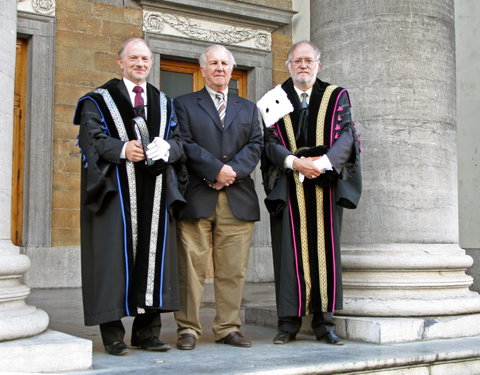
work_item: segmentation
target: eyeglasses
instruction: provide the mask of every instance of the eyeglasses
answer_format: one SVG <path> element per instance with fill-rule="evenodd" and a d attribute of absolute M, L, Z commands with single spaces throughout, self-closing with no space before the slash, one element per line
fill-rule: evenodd
<path fill-rule="evenodd" d="M 310 66 L 315 65 L 313 64 L 319 61 L 309 58 L 302 59 L 304 58 L 299 58 L 297 59 L 291 60 L 288 62 L 295 66 L 299 66 L 303 64 L 303 63 L 308 66 Z"/>

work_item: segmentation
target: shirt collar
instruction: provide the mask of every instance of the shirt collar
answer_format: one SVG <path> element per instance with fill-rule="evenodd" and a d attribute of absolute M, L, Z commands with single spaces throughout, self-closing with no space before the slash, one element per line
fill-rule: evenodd
<path fill-rule="evenodd" d="M 313 87 L 313 86 L 308 89 L 309 90 L 303 91 L 301 90 L 294 85 L 294 88 L 301 103 L 302 99 L 301 94 L 303 93 L 307 93 L 307 98 L 306 100 L 308 105 L 310 99 Z"/>
<path fill-rule="evenodd" d="M 127 90 L 130 94 L 133 92 L 133 88 L 138 85 L 124 77 L 123 78 L 123 82 L 125 83 Z M 147 84 L 148 83 L 144 82 L 141 84 L 137 86 L 141 86 L 143 89 L 143 93 L 146 94 L 146 88 Z"/>
<path fill-rule="evenodd" d="M 206 85 L 205 86 L 205 87 L 210 96 L 214 102 L 215 104 L 216 102 L 216 98 L 215 94 L 218 92 L 214 90 L 213 89 Z M 224 100 L 226 104 L 227 101 L 228 93 L 228 87 L 223 91 L 222 92 L 224 96 Z"/>

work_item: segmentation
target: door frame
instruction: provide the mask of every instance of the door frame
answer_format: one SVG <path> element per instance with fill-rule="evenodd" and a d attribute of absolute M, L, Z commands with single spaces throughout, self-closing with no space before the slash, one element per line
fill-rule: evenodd
<path fill-rule="evenodd" d="M 201 53 L 212 43 L 208 42 L 196 41 L 184 38 L 156 34 L 147 32 L 144 37 L 151 49 L 154 66 L 159 67 L 158 69 L 152 69 L 148 81 L 157 87 L 161 87 L 160 76 L 160 71 L 161 59 L 167 59 L 188 61 L 193 62 L 197 61 Z M 272 81 L 272 55 L 270 51 L 258 50 L 230 45 L 226 46 L 233 54 L 237 63 L 237 67 L 247 71 L 247 99 L 256 102 L 262 97 L 264 93 L 271 89 Z"/>
<path fill-rule="evenodd" d="M 25 146 L 23 219 L 23 244 L 25 248 L 31 247 L 35 248 L 51 246 L 52 187 L 53 159 L 55 155 L 53 148 L 53 119 L 54 96 L 55 18 L 50 16 L 45 16 L 22 12 L 18 12 L 17 25 L 17 37 L 28 39 L 28 59 L 25 120 Z"/>

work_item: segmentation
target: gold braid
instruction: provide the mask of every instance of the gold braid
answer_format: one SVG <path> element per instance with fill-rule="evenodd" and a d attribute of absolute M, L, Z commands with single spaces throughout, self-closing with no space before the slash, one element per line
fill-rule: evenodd
<path fill-rule="evenodd" d="M 308 248 L 307 225 L 305 199 L 303 185 L 300 181 L 298 171 L 294 171 L 293 175 L 295 184 L 297 198 L 299 210 L 300 224 L 300 240 L 302 252 L 302 260 L 304 272 L 306 295 L 306 314 L 308 314 L 308 307 L 310 302 L 311 288 L 310 270 Z M 290 116 L 286 115 L 284 118 L 285 127 L 290 147 L 290 152 L 295 153 L 297 148 L 292 123 Z M 292 233 L 293 237 L 296 234 Z"/>
<path fill-rule="evenodd" d="M 324 215 L 323 198 L 324 192 L 322 187 L 316 185 L 317 218 L 317 244 L 318 264 L 319 272 L 320 292 L 322 311 L 326 312 L 328 308 L 328 294 L 327 271 L 326 257 L 325 238 Z M 324 132 L 326 112 L 333 91 L 338 87 L 334 85 L 329 85 L 326 89 L 322 98 L 317 119 L 316 134 L 316 146 L 323 145 L 324 143 Z"/>

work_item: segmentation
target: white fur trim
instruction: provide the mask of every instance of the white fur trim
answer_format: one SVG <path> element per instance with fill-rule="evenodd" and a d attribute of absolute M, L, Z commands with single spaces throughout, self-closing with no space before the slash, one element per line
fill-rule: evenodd
<path fill-rule="evenodd" d="M 270 126 L 276 123 L 280 119 L 294 110 L 292 103 L 289 100 L 285 91 L 281 87 L 281 85 L 277 85 L 276 87 L 269 91 L 257 102 L 257 106 L 259 110 L 262 115 L 264 122 L 266 126 Z"/>

